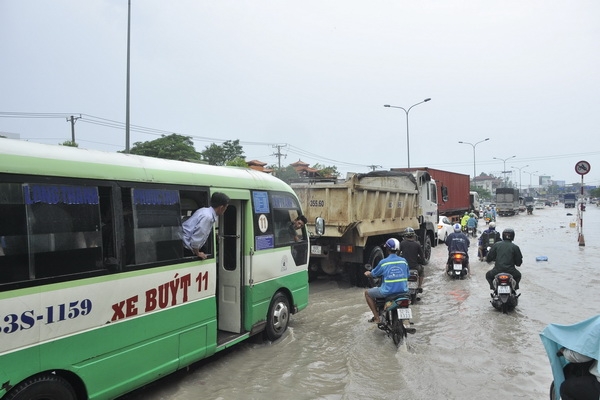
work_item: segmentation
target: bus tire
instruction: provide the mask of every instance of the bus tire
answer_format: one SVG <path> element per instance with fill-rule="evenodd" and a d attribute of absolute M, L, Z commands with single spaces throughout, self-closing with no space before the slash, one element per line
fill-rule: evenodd
<path fill-rule="evenodd" d="M 4 398 L 6 400 L 28 400 L 33 399 L 56 400 L 76 400 L 78 399 L 75 391 L 71 385 L 63 378 L 55 374 L 46 373 L 34 376 L 24 381 L 12 389 Z"/>
<path fill-rule="evenodd" d="M 283 335 L 287 329 L 289 322 L 290 314 L 290 310 L 288 298 L 282 293 L 278 291 L 273 298 L 270 304 L 267 317 L 267 324 L 265 330 L 265 335 L 268 340 L 275 341 Z"/>

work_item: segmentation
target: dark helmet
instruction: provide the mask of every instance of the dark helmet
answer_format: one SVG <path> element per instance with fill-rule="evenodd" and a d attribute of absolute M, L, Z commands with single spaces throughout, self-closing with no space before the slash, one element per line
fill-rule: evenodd
<path fill-rule="evenodd" d="M 415 232 L 413 228 L 411 227 L 407 227 L 404 231 L 402 235 L 405 237 L 413 237 L 415 236 Z"/>
<path fill-rule="evenodd" d="M 502 239 L 505 240 L 513 241 L 515 237 L 515 231 L 511 228 L 506 228 L 502 233 Z"/>

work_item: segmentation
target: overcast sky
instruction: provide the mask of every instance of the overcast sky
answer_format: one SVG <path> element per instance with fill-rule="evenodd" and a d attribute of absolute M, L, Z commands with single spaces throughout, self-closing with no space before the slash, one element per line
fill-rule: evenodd
<path fill-rule="evenodd" d="M 516 182 L 526 186 L 543 174 L 570 183 L 582 181 L 574 168 L 580 159 L 591 163 L 591 172 L 584 177 L 586 184 L 600 185 L 600 1 L 596 0 L 461 0 L 379 1 L 335 0 L 274 1 L 131 0 L 131 93 L 130 97 L 131 145 L 172 133 L 192 136 L 199 152 L 212 143 L 240 139 L 246 157 L 277 165 L 276 145 L 282 145 L 282 166 L 300 159 L 310 164 L 336 165 L 341 173 L 407 166 L 406 114 L 402 109 L 382 107 L 386 104 L 407 108 L 428 98 L 433 100 L 413 107 L 409 113 L 410 167 L 431 167 L 473 175 L 474 160 L 472 144 L 490 138 L 476 146 L 476 173 L 502 174 L 504 163 Z M 65 115 L 83 116 L 75 124 L 75 138 L 81 147 L 112 151 L 125 149 L 127 0 L 0 0 L 0 131 L 32 141 L 55 144 L 71 139 L 71 126 Z M 26 117 L 47 115 L 55 118 L 14 118 L 5 113 L 25 113 Z"/>

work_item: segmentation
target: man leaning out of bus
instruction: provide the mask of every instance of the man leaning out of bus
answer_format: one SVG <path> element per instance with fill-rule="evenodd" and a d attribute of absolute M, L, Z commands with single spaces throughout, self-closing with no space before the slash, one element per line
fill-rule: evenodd
<path fill-rule="evenodd" d="M 219 192 L 215 192 L 211 198 L 211 203 L 210 207 L 204 207 L 199 209 L 194 212 L 191 217 L 182 223 L 182 239 L 185 247 L 193 252 L 197 256 L 203 260 L 207 258 L 207 255 L 201 251 L 207 240 L 218 217 L 223 215 L 228 206 L 230 199 L 226 194 Z"/>

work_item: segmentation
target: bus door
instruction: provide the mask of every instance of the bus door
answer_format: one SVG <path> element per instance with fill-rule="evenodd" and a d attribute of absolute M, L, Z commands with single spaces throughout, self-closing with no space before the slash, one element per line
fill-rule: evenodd
<path fill-rule="evenodd" d="M 247 200 L 234 199 L 231 193 L 226 192 L 231 198 L 229 205 L 224 215 L 219 218 L 218 235 L 217 295 L 218 299 L 217 308 L 219 330 L 237 333 L 242 333 L 242 295 L 243 291 L 242 278 L 243 274 L 242 249 L 244 230 L 244 211 Z"/>

